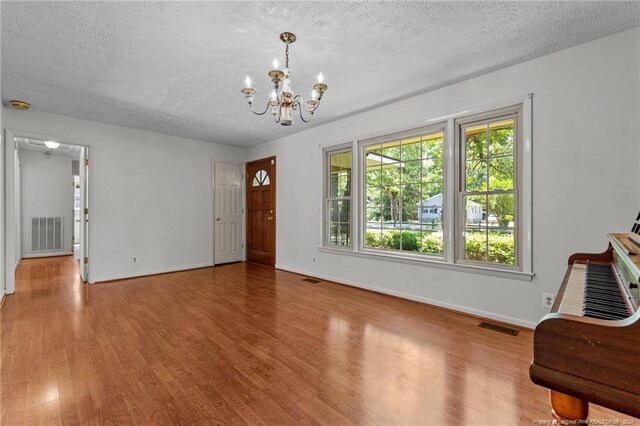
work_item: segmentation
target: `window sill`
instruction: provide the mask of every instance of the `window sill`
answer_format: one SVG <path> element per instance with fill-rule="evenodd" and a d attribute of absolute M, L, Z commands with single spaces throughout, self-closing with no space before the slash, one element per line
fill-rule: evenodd
<path fill-rule="evenodd" d="M 351 256 L 370 259 L 389 261 L 406 264 L 431 267 L 468 273 L 472 273 L 489 276 L 512 279 L 531 282 L 535 274 L 527 272 L 499 269 L 473 265 L 449 263 L 443 260 L 439 260 L 431 258 L 421 258 L 396 255 L 389 253 L 381 253 L 366 251 L 355 251 L 350 248 L 341 248 L 319 247 L 317 251 L 331 254 Z"/>

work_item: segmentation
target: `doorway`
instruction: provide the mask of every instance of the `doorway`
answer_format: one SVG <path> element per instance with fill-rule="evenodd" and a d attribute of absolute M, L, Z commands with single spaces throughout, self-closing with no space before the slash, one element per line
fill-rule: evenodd
<path fill-rule="evenodd" d="M 243 165 L 215 162 L 214 167 L 214 265 L 243 261 L 243 246 L 242 223 L 243 219 L 242 196 Z"/>
<path fill-rule="evenodd" d="M 269 266 L 275 266 L 276 232 L 276 156 L 247 163 L 246 169 L 247 235 L 247 261 L 263 264 Z"/>
<path fill-rule="evenodd" d="M 83 281 L 89 282 L 88 257 L 88 166 L 89 147 L 82 145 L 36 134 L 20 134 L 7 130 L 6 138 L 13 143 L 6 143 L 6 211 L 7 223 L 13 223 L 6 230 L 6 255 L 7 265 L 5 277 L 9 294 L 15 292 L 15 272 L 19 260 L 27 258 L 75 255 L 78 262 L 78 271 Z"/>

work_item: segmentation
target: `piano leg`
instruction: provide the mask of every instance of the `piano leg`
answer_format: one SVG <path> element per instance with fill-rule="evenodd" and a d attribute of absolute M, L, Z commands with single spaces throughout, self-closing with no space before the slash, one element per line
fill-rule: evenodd
<path fill-rule="evenodd" d="M 588 402 L 556 391 L 550 390 L 550 401 L 552 408 L 552 414 L 554 418 L 554 425 L 574 425 L 587 424 L 588 412 Z"/>

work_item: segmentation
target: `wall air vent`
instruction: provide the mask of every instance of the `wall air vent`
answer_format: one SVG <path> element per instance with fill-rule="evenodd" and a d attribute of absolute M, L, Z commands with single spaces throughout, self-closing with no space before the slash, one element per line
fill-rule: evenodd
<path fill-rule="evenodd" d="M 33 253 L 59 251 L 63 251 L 63 217 L 32 217 L 30 230 L 31 234 L 31 244 L 30 251 Z"/>

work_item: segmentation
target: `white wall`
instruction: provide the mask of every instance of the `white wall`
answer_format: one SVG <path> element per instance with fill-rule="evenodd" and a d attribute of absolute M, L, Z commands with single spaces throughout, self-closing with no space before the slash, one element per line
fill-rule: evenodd
<path fill-rule="evenodd" d="M 556 293 L 561 282 L 569 254 L 580 251 L 603 251 L 607 246 L 606 233 L 626 231 L 639 211 L 640 180 L 638 172 L 640 161 L 640 29 L 631 30 L 511 67 L 254 147 L 249 150 L 250 160 L 276 155 L 278 164 L 277 215 L 277 263 L 278 267 L 459 309 L 532 327 L 546 311 L 541 305 L 543 293 Z M 385 134 L 391 129 L 507 100 L 534 91 L 533 149 L 534 187 L 533 207 L 534 279 L 530 282 L 476 275 L 469 273 L 321 252 L 317 248 L 321 243 L 322 146 L 338 144 L 376 134 Z M 328 91 L 322 108 L 331 108 L 331 95 Z"/>
<path fill-rule="evenodd" d="M 21 230 L 21 257 L 45 256 L 72 252 L 73 208 L 73 194 L 72 157 L 53 152 L 47 159 L 43 152 L 20 150 L 20 166 Z M 63 240 L 62 249 L 57 252 L 31 252 L 31 237 L 30 226 L 32 217 L 59 217 L 63 217 Z"/>
<path fill-rule="evenodd" d="M 94 282 L 131 276 L 211 265 L 213 256 L 212 221 L 212 159 L 220 161 L 244 162 L 246 155 L 245 149 L 147 132 L 36 111 L 19 111 L 4 109 L 4 126 L 17 136 L 48 137 L 63 141 L 90 146 L 90 218 L 89 233 L 90 281 Z M 138 263 L 132 263 L 132 257 L 137 257 Z"/>
<path fill-rule="evenodd" d="M 5 287 L 6 283 L 5 278 L 5 206 L 5 183 L 4 179 L 5 165 L 4 155 L 5 151 L 5 143 L 3 121 L 3 109 L 0 105 L 0 300 L 2 299 L 5 293 Z M 0 71 L 2 68 L 2 59 L 0 53 Z M 1 15 L 1 6 L 0 9 L 0 23 L 2 22 Z M 0 79 L 0 89 L 1 87 L 1 77 Z M 0 25 L 0 34 L 1 32 L 1 23 Z M 1 101 L 1 93 L 0 95 L 0 103 Z"/>

